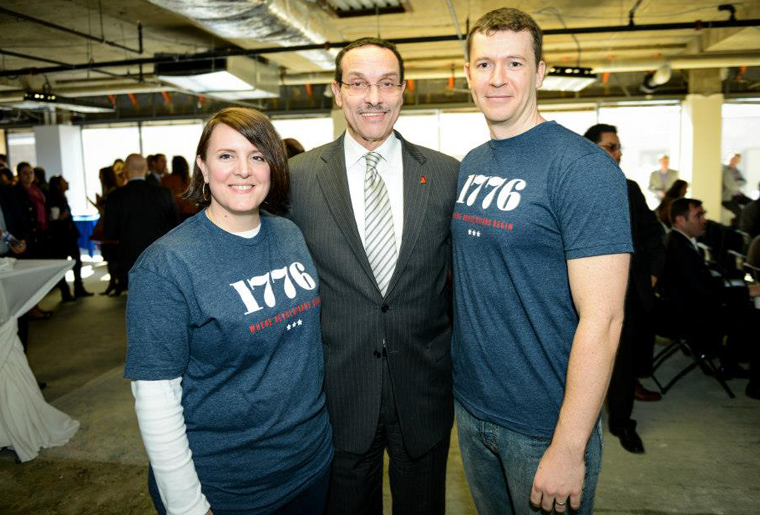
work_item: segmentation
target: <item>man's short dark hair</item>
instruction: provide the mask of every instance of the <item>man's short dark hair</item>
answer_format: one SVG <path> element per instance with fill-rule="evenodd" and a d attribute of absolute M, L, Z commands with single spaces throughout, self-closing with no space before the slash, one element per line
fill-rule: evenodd
<path fill-rule="evenodd" d="M 394 44 L 384 39 L 373 37 L 366 37 L 355 40 L 341 50 L 336 57 L 335 64 L 335 82 L 341 85 L 343 72 L 342 67 L 342 60 L 346 53 L 354 49 L 366 46 L 374 46 L 391 50 L 397 59 L 399 66 L 400 75 L 399 79 L 402 83 L 404 79 L 404 66 L 403 59 Z"/>
<path fill-rule="evenodd" d="M 592 126 L 585 132 L 583 136 L 591 141 L 596 144 L 599 144 L 602 138 L 602 133 L 612 133 L 617 134 L 617 130 L 616 126 L 605 124 L 597 124 Z"/>
<path fill-rule="evenodd" d="M 487 13 L 477 20 L 470 30 L 467 36 L 467 60 L 470 61 L 470 53 L 473 36 L 478 33 L 490 36 L 497 32 L 503 31 L 520 32 L 525 31 L 529 32 L 533 40 L 533 47 L 536 67 L 542 59 L 542 32 L 540 28 L 532 17 L 526 13 L 518 9 L 505 7 L 493 10 Z"/>
<path fill-rule="evenodd" d="M 21 161 L 23 162 L 18 163 L 16 169 L 17 175 L 20 175 L 22 169 L 26 168 L 27 167 L 32 168 L 31 164 L 25 161 Z"/>
<path fill-rule="evenodd" d="M 671 201 L 669 212 L 669 218 L 672 225 L 675 225 L 676 216 L 682 216 L 687 220 L 689 216 L 691 207 L 697 208 L 701 206 L 702 202 L 701 200 L 682 197 Z"/>
<path fill-rule="evenodd" d="M 8 168 L 6 167 L 2 167 L 4 168 L 0 168 L 0 175 L 4 176 L 9 184 L 12 184 L 14 180 L 14 176 L 12 171 Z"/>

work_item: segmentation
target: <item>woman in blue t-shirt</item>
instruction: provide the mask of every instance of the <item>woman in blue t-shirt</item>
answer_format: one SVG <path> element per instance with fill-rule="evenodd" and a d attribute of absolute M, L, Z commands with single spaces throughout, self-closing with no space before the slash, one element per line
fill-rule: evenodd
<path fill-rule="evenodd" d="M 299 229 L 290 221 L 274 215 L 284 213 L 288 192 L 288 165 L 282 142 L 267 117 L 253 109 L 231 108 L 220 111 L 207 122 L 198 145 L 195 169 L 186 197 L 206 208 L 151 245 L 140 257 L 130 272 L 127 313 L 128 349 L 125 376 L 132 381 L 140 430 L 150 460 L 149 489 L 158 513 L 209 514 L 269 514 L 322 513 L 327 491 L 332 456 L 331 433 L 323 392 L 323 357 L 319 322 L 320 304 L 316 269 Z"/>

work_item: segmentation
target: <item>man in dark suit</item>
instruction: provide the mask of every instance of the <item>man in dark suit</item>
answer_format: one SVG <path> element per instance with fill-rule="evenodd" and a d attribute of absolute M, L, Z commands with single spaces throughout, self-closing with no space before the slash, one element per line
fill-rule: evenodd
<path fill-rule="evenodd" d="M 18 255 L 23 254 L 26 249 L 26 244 L 25 240 L 27 232 L 27 226 L 23 211 L 18 204 L 12 187 L 4 185 L 0 185 L 0 257 Z M 10 241 L 6 242 L 1 239 L 7 232 L 16 240 L 9 245 Z"/>
<path fill-rule="evenodd" d="M 301 228 L 317 266 L 321 283 L 323 341 L 325 346 L 325 388 L 336 448 L 327 509 L 328 513 L 382 514 L 383 450 L 390 455 L 389 473 L 394 513 L 443 514 L 446 465 L 453 412 L 447 284 L 451 256 L 449 227 L 454 206 L 458 161 L 439 153 L 410 143 L 393 130 L 403 101 L 404 77 L 403 60 L 393 45 L 377 38 L 365 38 L 349 44 L 336 58 L 336 73 L 332 88 L 337 104 L 342 108 L 349 130 L 332 143 L 291 158 L 291 219 Z"/>
<path fill-rule="evenodd" d="M 179 223 L 179 215 L 176 203 L 168 189 L 148 183 L 145 178 L 147 167 L 145 158 L 138 154 L 132 154 L 126 159 L 123 171 L 128 181 L 126 185 L 113 191 L 107 198 L 104 216 L 104 231 L 107 239 L 118 241 L 120 283 L 123 290 L 128 287 L 128 272 L 139 256 L 147 247 Z"/>
<path fill-rule="evenodd" d="M 676 322 L 696 347 L 719 357 L 723 370 L 727 377 L 746 374 L 737 363 L 736 354 L 742 338 L 747 338 L 745 327 L 753 313 L 749 308 L 748 298 L 760 296 L 760 284 L 729 288 L 725 286 L 721 277 L 711 272 L 703 258 L 695 239 L 704 234 L 706 224 L 705 211 L 699 199 L 679 198 L 670 205 L 671 230 L 666 239 L 666 254 L 662 285 L 664 291 L 674 304 Z M 730 336 L 725 348 L 720 345 L 725 334 Z M 745 343 L 754 344 L 753 340 Z"/>
<path fill-rule="evenodd" d="M 629 281 L 625 302 L 625 320 L 607 395 L 610 432 L 619 438 L 623 448 L 630 452 L 639 454 L 645 452 L 642 440 L 636 431 L 636 421 L 631 418 L 635 399 L 643 401 L 658 401 L 662 398 L 659 393 L 645 389 L 636 378 L 651 375 L 654 341 L 654 333 L 650 321 L 653 315 L 654 301 L 653 285 L 661 272 L 664 260 L 664 247 L 662 241 L 662 229 L 655 215 L 648 207 L 640 188 L 636 182 L 626 179 L 632 237 L 634 248 L 629 271 Z M 589 128 L 584 135 L 605 150 L 619 165 L 622 157 L 622 149 L 615 125 L 598 124 Z"/>

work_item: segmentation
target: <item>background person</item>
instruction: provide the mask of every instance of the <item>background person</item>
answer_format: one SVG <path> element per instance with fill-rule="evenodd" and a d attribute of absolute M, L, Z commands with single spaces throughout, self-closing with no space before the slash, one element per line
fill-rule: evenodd
<path fill-rule="evenodd" d="M 207 208 L 149 247 L 132 269 L 127 309 L 128 349 L 125 376 L 131 380 L 141 432 L 150 461 L 149 486 L 158 513 L 202 514 L 212 510 L 218 515 L 264 513 L 287 515 L 322 513 L 327 491 L 332 454 L 331 433 L 323 392 L 323 364 L 318 277 L 302 235 L 291 221 L 261 212 L 283 213 L 288 198 L 288 167 L 282 143 L 267 117 L 252 109 L 231 108 L 220 111 L 207 122 L 200 140 L 189 198 Z"/>
<path fill-rule="evenodd" d="M 178 155 L 173 157 L 172 162 L 172 172 L 164 176 L 161 182 L 161 186 L 169 189 L 172 193 L 178 208 L 180 217 L 180 221 L 184 221 L 199 211 L 199 207 L 194 203 L 183 196 L 188 190 L 190 184 L 189 165 L 184 157 Z"/>
<path fill-rule="evenodd" d="M 669 168 L 670 160 L 669 156 L 666 154 L 660 154 L 657 158 L 659 165 L 659 169 L 653 171 L 650 175 L 648 189 L 655 194 L 658 200 L 663 200 L 665 193 L 673 184 L 679 177 L 679 172 Z"/>
<path fill-rule="evenodd" d="M 747 181 L 737 166 L 741 161 L 741 155 L 738 153 L 732 153 L 727 164 L 722 165 L 722 205 L 735 215 L 731 222 L 733 226 L 741 215 L 742 208 L 752 200 L 744 194 L 742 190 Z"/>
<path fill-rule="evenodd" d="M 179 223 L 179 213 L 170 191 L 150 183 L 145 179 L 147 167 L 145 158 L 138 154 L 131 154 L 126 160 L 123 172 L 128 180 L 126 185 L 111 192 L 107 197 L 104 214 L 104 232 L 106 239 L 118 242 L 119 284 L 121 289 L 128 289 L 128 272 L 142 252 L 155 241 L 165 234 Z"/>
<path fill-rule="evenodd" d="M 688 184 L 686 181 L 678 179 L 673 184 L 665 193 L 665 194 L 655 211 L 657 218 L 667 231 L 671 228 L 670 211 L 670 205 L 674 200 L 685 196 L 688 190 Z"/>
<path fill-rule="evenodd" d="M 61 176 L 52 176 L 49 182 L 49 191 L 47 197 L 47 206 L 49 218 L 49 257 L 55 259 L 65 259 L 71 257 L 75 263 L 73 268 L 74 278 L 74 292 L 73 296 L 64 277 L 58 284 L 64 302 L 69 302 L 79 298 L 91 296 L 93 295 L 84 288 L 81 272 L 82 267 L 81 254 L 78 243 L 80 234 L 74 223 L 69 205 L 65 194 L 68 189 L 68 182 Z"/>
<path fill-rule="evenodd" d="M 32 166 L 26 162 L 22 162 L 17 165 L 18 181 L 13 188 L 17 202 L 23 212 L 27 229 L 27 248 L 23 256 L 27 259 L 43 259 L 47 257 L 47 217 L 46 198 L 42 191 L 34 184 L 35 176 Z"/>
<path fill-rule="evenodd" d="M 631 259 L 625 302 L 625 317 L 618 349 L 607 395 L 607 405 L 609 413 L 608 425 L 612 434 L 618 437 L 624 449 L 632 453 L 640 454 L 645 452 L 643 443 L 636 429 L 636 422 L 632 417 L 634 401 L 661 401 L 661 394 L 646 389 L 637 378 L 651 376 L 655 339 L 654 329 L 651 323 L 654 307 L 654 294 L 653 287 L 661 273 L 664 262 L 664 248 L 661 227 L 654 214 L 649 208 L 638 184 L 634 181 L 626 179 L 631 232 L 634 249 Z M 605 142 L 611 142 L 620 147 L 617 128 L 611 125 L 599 124 L 589 127 L 584 136 L 606 150 Z M 609 153 L 619 166 L 623 153 Z"/>

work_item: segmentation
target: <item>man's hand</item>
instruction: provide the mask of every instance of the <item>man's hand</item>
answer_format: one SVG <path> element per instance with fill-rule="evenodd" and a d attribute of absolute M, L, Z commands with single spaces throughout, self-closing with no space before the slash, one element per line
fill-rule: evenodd
<path fill-rule="evenodd" d="M 759 297 L 760 295 L 760 283 L 756 284 L 752 284 L 748 286 L 749 294 L 751 298 Z"/>
<path fill-rule="evenodd" d="M 531 491 L 530 499 L 532 504 L 547 512 L 554 510 L 558 513 L 565 513 L 568 503 L 574 511 L 580 508 L 585 473 L 584 452 L 576 453 L 566 449 L 561 449 L 552 444 L 547 449 L 538 467 Z"/>
<path fill-rule="evenodd" d="M 18 254 L 23 254 L 26 250 L 27 246 L 25 240 L 17 240 L 17 243 L 13 245 L 9 246 L 10 250 L 15 254 L 20 255 Z"/>

